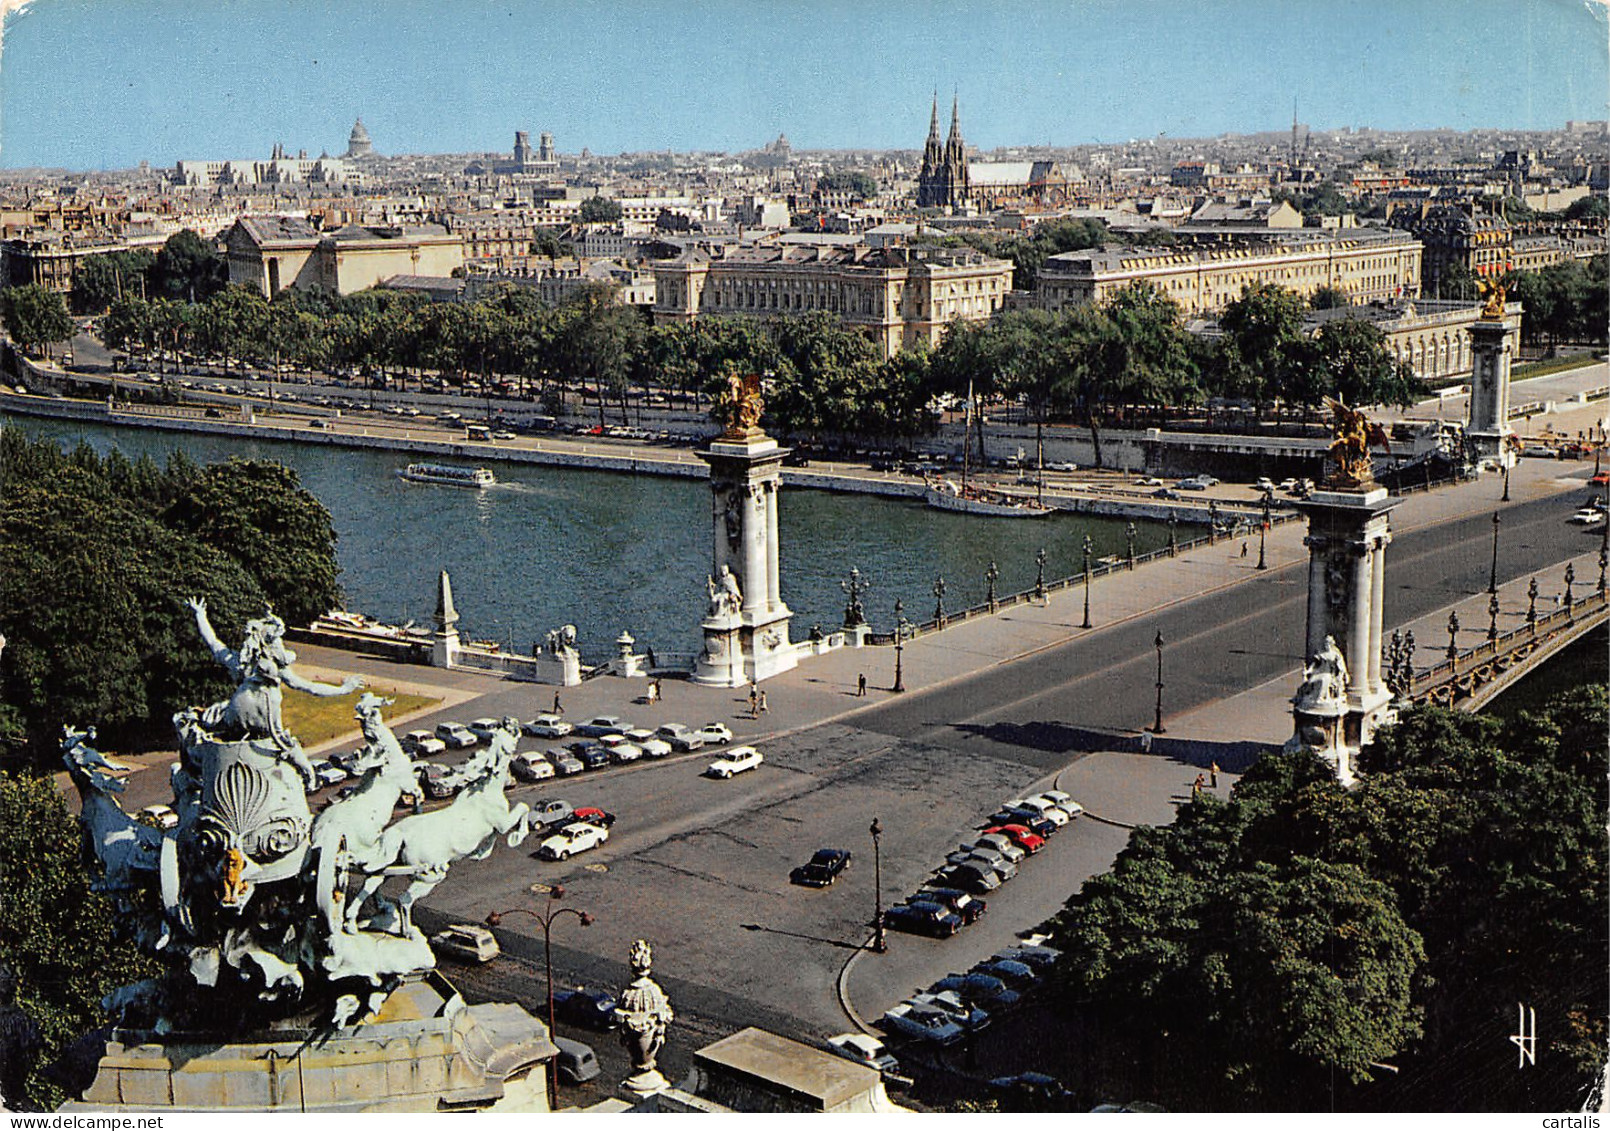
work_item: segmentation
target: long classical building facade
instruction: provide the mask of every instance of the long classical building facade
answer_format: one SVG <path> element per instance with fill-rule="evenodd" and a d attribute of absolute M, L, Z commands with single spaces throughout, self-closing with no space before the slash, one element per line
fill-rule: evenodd
<path fill-rule="evenodd" d="M 877 343 L 885 357 L 920 344 L 936 345 L 947 326 L 956 321 L 983 321 L 1002 308 L 1012 280 L 1013 264 L 966 248 L 886 247 L 825 248 L 775 245 L 735 249 L 718 258 L 696 250 L 653 265 L 657 293 L 653 312 L 655 323 L 686 323 L 708 315 L 765 318 L 825 311 L 835 315 L 846 326 L 864 333 Z"/>
<path fill-rule="evenodd" d="M 1247 286 L 1272 282 L 1307 298 L 1324 286 L 1339 289 L 1355 304 L 1416 297 L 1420 293 L 1421 243 L 1403 231 L 1359 228 L 1336 232 L 1320 231 L 1266 232 L 1227 240 L 1220 238 L 1183 246 L 1105 247 L 1050 256 L 1039 271 L 1035 298 L 1041 307 L 1055 310 L 1104 301 L 1115 292 L 1138 282 L 1150 283 L 1176 302 L 1186 317 L 1215 316 Z"/>
<path fill-rule="evenodd" d="M 320 232 L 300 217 L 271 215 L 241 218 L 224 236 L 230 283 L 251 286 L 270 298 L 286 287 L 324 290 L 344 295 L 368 288 L 396 275 L 448 277 L 464 266 L 463 239 L 434 224 L 407 228 L 349 225 L 333 232 Z"/>

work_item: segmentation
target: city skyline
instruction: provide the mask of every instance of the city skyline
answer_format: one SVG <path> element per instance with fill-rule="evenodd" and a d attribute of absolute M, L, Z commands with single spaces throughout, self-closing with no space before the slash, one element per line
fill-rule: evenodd
<path fill-rule="evenodd" d="M 1316 131 L 1354 126 L 1385 130 L 1552 129 L 1571 119 L 1603 119 L 1609 75 L 1603 7 L 1572 0 L 1358 0 L 1337 4 L 1275 2 L 1031 4 L 979 9 L 895 0 L 861 11 L 848 4 L 748 6 L 725 0 L 665 11 L 612 0 L 583 6 L 455 4 L 449 50 L 442 50 L 442 5 L 431 0 L 262 0 L 203 10 L 171 0 L 133 0 L 110 8 L 93 0 L 34 0 L 6 22 L 0 82 L 0 167 L 98 169 L 266 154 L 274 145 L 340 154 L 354 119 L 361 115 L 380 154 L 506 150 L 513 130 L 552 131 L 562 152 L 745 151 L 785 133 L 799 149 L 915 149 L 921 145 L 931 95 L 960 97 L 966 140 L 979 147 L 1087 144 L 1284 130 L 1293 111 Z M 1496 70 L 1487 59 L 1513 60 L 1510 71 Z"/>

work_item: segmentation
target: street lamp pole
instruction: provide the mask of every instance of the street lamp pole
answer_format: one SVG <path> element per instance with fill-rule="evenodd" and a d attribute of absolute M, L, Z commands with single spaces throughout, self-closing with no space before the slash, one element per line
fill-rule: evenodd
<path fill-rule="evenodd" d="M 1500 517 L 1499 512 L 1495 511 L 1492 517 L 1492 548 L 1490 574 L 1488 593 L 1493 596 L 1497 594 L 1496 579 Z"/>
<path fill-rule="evenodd" d="M 987 606 L 992 614 L 997 610 L 996 584 L 999 577 L 999 571 L 995 561 L 991 560 L 985 574 L 987 585 Z"/>
<path fill-rule="evenodd" d="M 902 693 L 906 690 L 903 681 L 903 642 L 907 634 L 908 625 L 903 613 L 903 602 L 897 598 L 894 608 L 895 616 L 895 643 L 896 661 L 893 685 L 891 690 L 896 693 Z"/>
<path fill-rule="evenodd" d="M 1447 628 L 1449 636 L 1449 642 L 1447 652 L 1447 658 L 1452 661 L 1458 657 L 1457 640 L 1457 634 L 1461 626 L 1456 611 L 1450 611 Z"/>
<path fill-rule="evenodd" d="M 1258 562 L 1256 566 L 1256 570 L 1266 570 L 1266 537 L 1271 521 L 1271 492 L 1265 488 L 1262 504 L 1262 518 L 1260 526 L 1260 546 Z"/>
<path fill-rule="evenodd" d="M 1166 520 L 1168 528 L 1168 548 L 1170 557 L 1177 557 L 1177 516 L 1172 508 L 1170 509 Z"/>
<path fill-rule="evenodd" d="M 1540 591 L 1535 576 L 1529 582 L 1527 593 L 1529 602 L 1526 618 L 1528 625 L 1535 625 L 1537 617 L 1536 610 L 1536 601 Z"/>
<path fill-rule="evenodd" d="M 1164 687 L 1163 676 L 1163 653 L 1164 639 L 1160 631 L 1156 633 L 1154 644 L 1156 651 L 1156 699 L 1154 725 L 1152 729 L 1154 734 L 1161 734 L 1165 732 L 1162 713 L 1162 699 Z"/>
<path fill-rule="evenodd" d="M 1497 639 L 1498 633 L 1496 621 L 1499 610 L 1499 596 L 1495 593 L 1490 595 L 1488 608 L 1490 620 L 1486 638 L 1490 641 Z"/>
<path fill-rule="evenodd" d="M 934 618 L 939 627 L 943 629 L 945 616 L 943 600 L 946 589 L 946 584 L 941 574 L 936 579 L 932 588 L 932 592 L 936 599 Z"/>
<path fill-rule="evenodd" d="M 1092 576 L 1092 560 L 1093 544 L 1090 535 L 1085 535 L 1083 543 L 1084 599 L 1084 612 L 1082 628 L 1089 630 L 1092 626 L 1090 615 L 1090 591 Z"/>
<path fill-rule="evenodd" d="M 1137 535 L 1137 529 L 1134 522 L 1128 522 L 1126 529 L 1127 551 L 1127 568 L 1132 571 L 1136 564 L 1135 544 Z"/>
<path fill-rule="evenodd" d="M 1047 597 L 1044 573 L 1047 554 L 1043 547 L 1036 552 L 1037 576 L 1035 586 L 1036 599 L 1044 603 Z"/>
<path fill-rule="evenodd" d="M 503 918 L 512 914 L 522 914 L 530 916 L 541 926 L 543 935 L 545 973 L 547 988 L 547 1020 L 550 1042 L 556 1037 L 554 991 L 553 984 L 550 930 L 554 920 L 566 913 L 576 916 L 582 927 L 589 927 L 595 920 L 591 914 L 573 907 L 562 907 L 557 904 L 564 898 L 565 890 L 562 885 L 555 885 L 550 889 L 548 909 L 542 913 L 524 907 L 488 913 L 484 922 L 490 927 L 497 927 Z M 556 1056 L 548 1059 L 548 1079 L 550 1108 L 555 1101 L 557 1086 L 557 1071 Z"/>
<path fill-rule="evenodd" d="M 881 901 L 881 839 L 882 829 L 879 821 L 875 816 L 869 829 L 874 846 L 875 894 L 874 935 L 871 948 L 877 953 L 884 953 L 888 950 Z"/>

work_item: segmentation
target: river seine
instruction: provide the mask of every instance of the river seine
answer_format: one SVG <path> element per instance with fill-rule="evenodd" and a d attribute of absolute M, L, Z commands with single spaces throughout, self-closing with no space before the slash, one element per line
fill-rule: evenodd
<path fill-rule="evenodd" d="M 176 447 L 201 463 L 239 456 L 280 461 L 291 467 L 334 517 L 347 608 L 390 622 L 427 624 L 434 609 L 436 571 L 449 570 L 465 634 L 525 650 L 550 627 L 575 623 L 586 659 L 603 660 L 623 628 L 660 654 L 698 650 L 712 527 L 708 488 L 702 481 L 506 464 L 494 464 L 499 486 L 483 491 L 408 483 L 395 476 L 408 460 L 400 454 L 1 416 L 0 424 L 33 436 L 162 460 Z M 914 502 L 785 487 L 780 522 L 783 593 L 794 613 L 794 638 L 804 638 L 815 623 L 830 632 L 841 622 L 845 598 L 840 582 L 854 565 L 872 585 L 863 602 L 874 629 L 889 630 L 897 596 L 914 622 L 934 615 L 934 579 L 944 577 L 948 613 L 986 600 L 988 563 L 997 562 L 999 595 L 1033 587 L 1036 550 L 1047 549 L 1047 580 L 1079 571 L 1084 535 L 1091 535 L 1097 556 L 1125 553 L 1124 520 L 1069 515 L 1040 520 L 987 519 L 941 512 Z M 1167 543 L 1164 524 L 1138 522 L 1138 553 Z"/>

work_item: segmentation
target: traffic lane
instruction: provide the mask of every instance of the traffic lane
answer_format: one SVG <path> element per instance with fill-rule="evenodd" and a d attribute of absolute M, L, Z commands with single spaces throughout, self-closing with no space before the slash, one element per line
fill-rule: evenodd
<path fill-rule="evenodd" d="M 1257 685 L 1301 665 L 1306 626 L 1307 566 L 1299 564 L 1264 574 L 1237 586 L 1162 608 L 1156 614 L 1070 637 L 1068 642 L 954 682 L 877 706 L 857 716 L 857 725 L 884 733 L 1005 755 L 1011 748 L 1047 767 L 1090 740 L 1083 729 L 1133 731 L 1151 723 L 1155 709 L 1156 633 L 1164 635 L 1164 712 L 1166 717 Z M 1490 514 L 1398 534 L 1387 554 L 1383 617 L 1388 627 L 1417 619 L 1461 597 L 1485 590 L 1491 565 L 1492 527 Z M 1554 497 L 1502 508 L 1497 575 L 1501 581 L 1554 570 L 1593 537 L 1566 523 L 1569 503 Z M 1099 622 L 1099 585 L 1092 589 L 1092 616 Z"/>
<path fill-rule="evenodd" d="M 1002 800 L 1021 792 L 1043 776 L 1021 763 L 982 758 L 958 761 L 951 751 L 836 727 L 827 739 L 772 754 L 763 767 L 730 782 L 704 783 L 711 791 L 744 788 L 741 804 L 703 813 L 680 832 L 659 831 L 637 846 L 624 839 L 562 865 L 530 867 L 514 852 L 453 875 L 428 901 L 432 909 L 476 921 L 502 899 L 529 906 L 532 880 L 564 882 L 568 900 L 597 917 L 584 936 L 566 929 L 566 946 L 606 960 L 624 955 L 633 938 L 647 934 L 655 942 L 669 971 L 700 987 L 718 1016 L 780 1015 L 828 1033 L 844 1027 L 834 988 L 838 970 L 870 933 L 876 875 L 868 828 L 874 816 L 882 824 L 881 879 L 885 905 L 915 890 Z M 848 848 L 855 855 L 850 868 L 827 890 L 791 886 L 788 872 L 823 846 Z M 505 920 L 504 929 L 523 934 L 535 928 L 524 918 Z M 566 977 L 588 977 L 590 967 L 583 963 Z M 628 806 L 620 805 L 618 826 L 631 818 Z"/>

